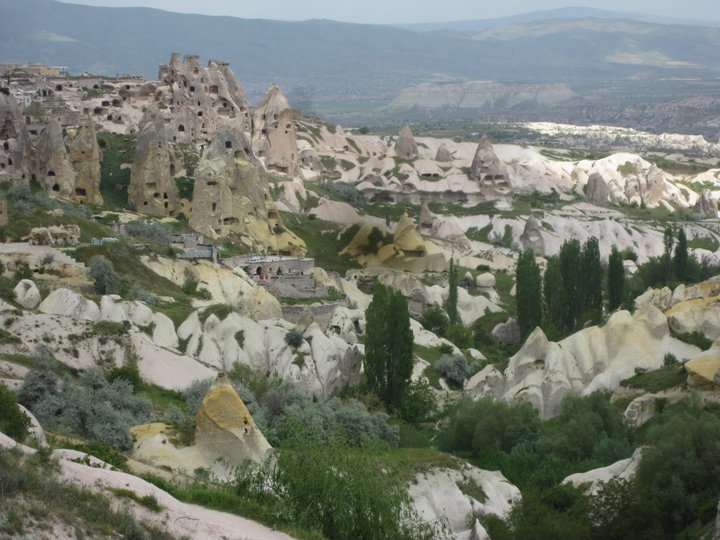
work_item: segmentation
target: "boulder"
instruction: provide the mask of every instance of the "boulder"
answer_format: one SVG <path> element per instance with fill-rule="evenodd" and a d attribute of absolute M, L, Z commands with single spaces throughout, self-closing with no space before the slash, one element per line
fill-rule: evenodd
<path fill-rule="evenodd" d="M 496 283 L 495 276 L 491 273 L 484 273 L 478 275 L 476 279 L 476 286 L 479 288 L 491 288 L 495 287 Z"/>
<path fill-rule="evenodd" d="M 86 320 L 95 321 L 99 320 L 100 315 L 100 311 L 97 304 L 74 291 L 64 288 L 60 288 L 50 293 L 40 304 L 38 308 L 42 313 L 65 316 L 78 320 Z"/>
<path fill-rule="evenodd" d="M 26 309 L 35 309 L 42 300 L 40 292 L 35 283 L 29 279 L 21 279 L 12 291 L 16 302 Z"/>
<path fill-rule="evenodd" d="M 220 373 L 212 387 L 202 401 L 196 416 L 196 431 L 195 435 L 196 445 L 207 457 L 225 460 L 230 465 L 241 466 L 246 459 L 261 463 L 268 457 L 271 447 L 253 420 L 247 408 L 224 374 Z"/>
<path fill-rule="evenodd" d="M 411 159 L 417 156 L 418 148 L 411 129 L 407 124 L 402 129 L 395 144 L 395 151 L 398 157 L 406 159 Z"/>

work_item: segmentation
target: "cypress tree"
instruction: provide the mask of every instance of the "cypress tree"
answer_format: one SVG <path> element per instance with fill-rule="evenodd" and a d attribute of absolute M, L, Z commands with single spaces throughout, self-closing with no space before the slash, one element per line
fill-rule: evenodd
<path fill-rule="evenodd" d="M 581 314 L 584 310 L 584 296 L 582 288 L 581 274 L 582 270 L 582 260 L 581 247 L 578 240 L 574 239 L 573 240 L 565 241 L 561 247 L 559 256 L 560 266 L 567 307 L 563 319 L 563 324 L 561 329 L 565 332 L 571 332 L 575 330 Z"/>
<path fill-rule="evenodd" d="M 622 304 L 625 292 L 625 275 L 623 262 L 621 254 L 613 244 L 611 253 L 609 258 L 607 279 L 608 301 L 608 311 L 614 311 Z"/>
<path fill-rule="evenodd" d="M 458 322 L 458 312 L 457 308 L 458 296 L 458 276 L 459 270 L 452 257 L 450 263 L 449 272 L 448 297 L 446 305 L 446 309 L 451 326 Z"/>
<path fill-rule="evenodd" d="M 543 292 L 545 301 L 546 315 L 543 328 L 548 335 L 556 335 L 563 327 L 565 315 L 568 308 L 562 278 L 559 259 L 556 257 L 550 257 L 547 262 L 547 266 L 544 277 L 543 288 Z"/>
<path fill-rule="evenodd" d="M 586 242 L 583 248 L 582 255 L 581 284 L 583 296 L 583 304 L 581 313 L 594 312 L 598 316 L 602 314 L 603 287 L 603 270 L 600 255 L 599 244 L 597 238 L 592 237 Z"/>
<path fill-rule="evenodd" d="M 407 303 L 402 293 L 395 291 L 377 282 L 373 294 L 373 299 L 366 312 L 365 365 L 365 372 L 369 388 L 375 392 L 389 410 L 398 410 L 407 391 L 413 366 L 413 335 L 410 325 Z"/>
<path fill-rule="evenodd" d="M 541 324 L 542 307 L 541 284 L 540 272 L 535 260 L 533 252 L 529 250 L 525 250 L 519 257 L 516 269 L 516 293 L 517 313 L 518 323 L 523 337 L 527 337 L 535 328 Z"/>

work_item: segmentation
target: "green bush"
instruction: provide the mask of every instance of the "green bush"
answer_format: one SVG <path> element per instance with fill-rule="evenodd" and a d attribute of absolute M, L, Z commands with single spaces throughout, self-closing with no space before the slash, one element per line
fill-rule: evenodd
<path fill-rule="evenodd" d="M 145 239 L 164 244 L 169 243 L 172 230 L 171 226 L 166 223 L 155 221 L 150 222 L 143 219 L 137 219 L 126 224 L 124 227 L 126 234 L 133 237 Z"/>
<path fill-rule="evenodd" d="M 31 424 L 29 417 L 18 408 L 14 396 L 4 385 L 0 384 L 0 432 L 1 432 L 19 442 L 23 442 L 28 433 L 28 429 Z"/>
<path fill-rule="evenodd" d="M 434 364 L 434 369 L 452 385 L 461 388 L 465 380 L 470 377 L 472 371 L 464 356 L 460 355 L 444 355 Z"/>
<path fill-rule="evenodd" d="M 95 255 L 89 261 L 87 273 L 89 278 L 93 280 L 96 291 L 101 294 L 120 294 L 122 290 L 126 285 L 121 277 L 115 270 L 110 260 L 106 257 L 102 255 Z"/>
<path fill-rule="evenodd" d="M 302 345 L 304 340 L 303 335 L 300 331 L 293 327 L 285 336 L 285 343 L 290 347 L 294 349 L 298 348 Z"/>
<path fill-rule="evenodd" d="M 421 317 L 419 322 L 422 324 L 425 329 L 434 333 L 439 336 L 445 336 L 449 326 L 449 319 L 445 311 L 439 308 L 434 307 L 425 311 Z"/>

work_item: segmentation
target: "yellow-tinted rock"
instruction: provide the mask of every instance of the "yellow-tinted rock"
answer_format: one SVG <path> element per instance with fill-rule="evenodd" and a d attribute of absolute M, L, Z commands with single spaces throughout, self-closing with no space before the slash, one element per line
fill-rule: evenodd
<path fill-rule="evenodd" d="M 196 417 L 196 445 L 204 454 L 221 459 L 228 463 L 238 465 L 248 459 L 258 462 L 263 462 L 271 447 L 253 420 L 246 406 L 223 374 L 219 374 L 215 383 L 203 400 Z"/>
<path fill-rule="evenodd" d="M 700 389 L 709 389 L 715 386 L 715 378 L 720 370 L 720 349 L 714 347 L 697 356 L 685 364 L 685 368 L 688 373 L 688 386 Z"/>

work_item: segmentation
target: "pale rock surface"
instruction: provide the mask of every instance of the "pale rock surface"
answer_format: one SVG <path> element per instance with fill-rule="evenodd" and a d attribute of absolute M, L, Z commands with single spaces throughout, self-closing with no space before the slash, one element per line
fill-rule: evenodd
<path fill-rule="evenodd" d="M 475 155 L 471 164 L 471 175 L 480 187 L 483 194 L 487 197 L 505 197 L 511 195 L 512 191 L 505 166 L 494 152 L 492 144 L 487 136 L 483 136 L 478 145 Z"/>
<path fill-rule="evenodd" d="M 523 250 L 531 250 L 538 257 L 545 257 L 545 246 L 541 224 L 538 219 L 533 216 L 531 216 L 527 221 L 520 239 L 522 244 Z"/>
<path fill-rule="evenodd" d="M 12 291 L 16 302 L 26 309 L 35 309 L 42 300 L 40 292 L 35 283 L 29 279 L 21 279 Z"/>
<path fill-rule="evenodd" d="M 500 472 L 482 470 L 465 464 L 460 470 L 446 469 L 432 469 L 426 472 L 418 473 L 408 489 L 413 506 L 422 519 L 432 524 L 441 524 L 447 527 L 454 538 L 466 540 L 470 538 L 473 529 L 469 525 L 476 518 L 493 515 L 503 519 L 507 518 L 513 504 L 521 499 L 520 490 L 509 482 Z M 480 487 L 486 495 L 486 500 L 482 503 L 464 492 L 462 485 L 468 483 L 473 483 Z"/>
<path fill-rule="evenodd" d="M 694 207 L 694 212 L 706 219 L 716 219 L 719 217 L 718 210 L 718 202 L 711 197 L 711 193 L 709 189 L 702 189 L 700 196 Z"/>
<path fill-rule="evenodd" d="M 478 275 L 476 279 L 476 286 L 480 288 L 493 288 L 496 284 L 496 280 L 495 276 L 491 273 L 484 273 Z"/>
<path fill-rule="evenodd" d="M 365 330 L 365 314 L 364 310 L 347 308 L 342 306 L 338 306 L 333 313 L 329 324 L 326 330 L 327 335 L 333 334 L 338 336 L 349 344 L 356 344 L 358 341 L 358 334 L 363 334 Z"/>
<path fill-rule="evenodd" d="M 434 333 L 424 328 L 421 323 L 411 318 L 410 323 L 414 338 L 414 343 L 429 348 L 437 348 L 443 345 L 449 346 L 452 350 L 452 354 L 462 354 L 459 348 L 447 339 L 438 336 Z"/>
<path fill-rule="evenodd" d="M 43 313 L 56 315 L 60 315 L 72 318 L 93 321 L 99 320 L 100 312 L 97 304 L 91 300 L 85 298 L 80 294 L 67 288 L 60 288 L 50 293 L 38 306 L 38 310 Z"/>
<path fill-rule="evenodd" d="M 685 363 L 685 369 L 688 374 L 688 387 L 692 389 L 703 390 L 712 390 L 716 388 L 720 385 L 720 377 L 718 377 L 720 370 L 720 342 L 716 341 L 711 348 L 706 351 L 702 352 Z"/>
<path fill-rule="evenodd" d="M 162 512 L 155 512 L 137 503 L 127 503 L 127 498 L 123 499 L 132 514 L 140 521 L 150 523 L 176 537 L 189 536 L 193 538 L 231 538 L 241 540 L 293 540 L 290 536 L 270 529 L 253 521 L 234 515 L 228 514 L 181 502 L 154 485 L 133 475 L 115 470 L 108 464 L 81 452 L 66 450 L 55 450 L 52 455 L 58 459 L 59 473 L 63 481 L 111 496 L 114 490 L 122 489 L 132 491 L 139 498 L 152 496 L 162 508 Z M 35 454 L 35 449 L 17 443 L 0 432 L 0 448 L 17 448 L 25 455 Z"/>
<path fill-rule="evenodd" d="M 21 404 L 17 403 L 17 408 L 30 419 L 30 424 L 28 431 L 29 437 L 35 440 L 40 447 L 47 448 L 48 445 L 44 431 L 37 419 L 30 411 Z"/>
<path fill-rule="evenodd" d="M 562 482 L 564 484 L 571 484 L 577 488 L 587 484 L 586 493 L 593 496 L 602 486 L 602 484 L 617 478 L 627 480 L 632 479 L 635 475 L 645 447 L 641 447 L 635 450 L 631 457 L 616 462 L 606 467 L 591 470 L 586 472 L 573 474 L 565 478 Z"/>
<path fill-rule="evenodd" d="M 243 308 L 250 318 L 259 321 L 269 319 L 278 319 L 282 318 L 282 309 L 279 301 L 263 287 L 257 287 L 251 291 L 244 297 Z"/>
<path fill-rule="evenodd" d="M 699 352 L 697 348 L 674 339 L 670 334 L 666 317 L 656 308 L 651 306 L 632 315 L 626 311 L 619 311 L 612 315 L 605 326 L 586 328 L 556 343 L 548 341 L 541 329 L 537 328 L 527 339 L 521 349 L 512 357 L 502 378 L 498 382 L 496 373 L 489 371 L 484 376 L 495 379 L 492 385 L 480 379 L 479 374 L 471 380 L 477 396 L 490 395 L 509 402 L 528 401 L 536 408 L 543 419 L 551 418 L 559 412 L 563 397 L 572 394 L 586 395 L 599 390 L 615 390 L 621 381 L 634 375 L 636 368 L 651 370 L 662 367 L 665 355 L 669 353 L 679 358 L 691 357 Z"/>

